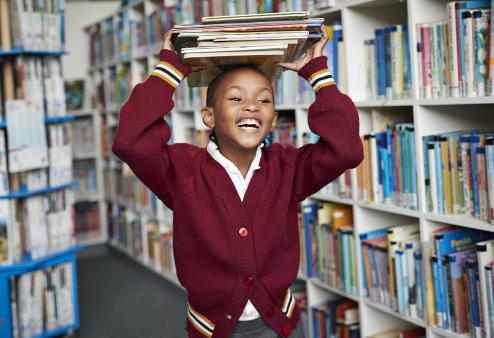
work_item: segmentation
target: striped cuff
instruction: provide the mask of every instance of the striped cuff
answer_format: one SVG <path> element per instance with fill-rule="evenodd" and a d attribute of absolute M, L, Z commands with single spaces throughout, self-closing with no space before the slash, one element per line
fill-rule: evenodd
<path fill-rule="evenodd" d="M 158 65 L 154 69 L 150 75 L 156 76 L 167 82 L 169 84 L 174 88 L 178 86 L 181 80 L 186 76 L 175 67 L 171 63 L 164 61 L 160 61 Z"/>
<path fill-rule="evenodd" d="M 311 60 L 298 71 L 298 74 L 304 78 L 309 82 L 316 92 L 321 88 L 335 84 L 334 80 L 328 69 L 327 64 L 327 57 L 323 55 Z"/>
<path fill-rule="evenodd" d="M 321 70 L 316 72 L 309 77 L 308 81 L 313 88 L 316 93 L 320 88 L 327 86 L 335 84 L 334 80 L 328 69 L 323 69 Z"/>

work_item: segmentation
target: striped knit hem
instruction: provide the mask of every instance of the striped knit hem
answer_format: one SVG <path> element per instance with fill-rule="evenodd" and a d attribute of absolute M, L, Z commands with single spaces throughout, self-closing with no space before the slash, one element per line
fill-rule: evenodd
<path fill-rule="evenodd" d="M 288 289 L 286 295 L 285 294 L 285 299 L 283 304 L 282 311 L 288 318 L 291 318 L 294 309 L 296 304 L 296 300 L 295 299 L 291 293 L 290 289 Z"/>
<path fill-rule="evenodd" d="M 187 317 L 190 321 L 193 326 L 200 332 L 207 337 L 211 337 L 213 334 L 214 328 L 214 324 L 208 319 L 192 308 L 188 302 L 187 305 Z"/>
<path fill-rule="evenodd" d="M 183 73 L 181 72 L 175 67 L 171 64 L 165 61 L 161 61 L 155 68 L 150 75 L 156 76 L 160 78 L 169 84 L 174 88 L 176 88 L 184 77 Z"/>
<path fill-rule="evenodd" d="M 332 76 L 327 68 L 326 68 L 313 73 L 307 80 L 313 88 L 316 93 L 319 89 L 320 89 L 326 86 L 334 85 L 335 84 L 334 80 Z"/>

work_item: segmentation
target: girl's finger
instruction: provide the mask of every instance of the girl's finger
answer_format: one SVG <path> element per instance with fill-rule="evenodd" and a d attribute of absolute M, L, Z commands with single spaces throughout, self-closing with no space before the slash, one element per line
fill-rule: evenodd
<path fill-rule="evenodd" d="M 297 71 L 297 65 L 294 63 L 277 63 L 277 66 L 281 67 L 281 68 L 290 70 Z"/>

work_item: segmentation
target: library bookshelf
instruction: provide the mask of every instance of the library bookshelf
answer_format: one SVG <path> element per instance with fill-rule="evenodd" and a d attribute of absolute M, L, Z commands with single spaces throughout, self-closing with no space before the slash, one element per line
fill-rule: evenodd
<path fill-rule="evenodd" d="M 105 191 L 109 192 L 109 189 L 104 189 L 104 168 L 103 170 L 104 157 L 109 155 L 104 150 L 102 143 L 106 134 L 101 130 L 107 126 L 102 122 L 100 111 L 94 110 L 75 110 L 68 112 L 73 115 L 75 120 L 72 125 L 74 138 L 73 149 L 73 158 L 74 168 L 79 180 L 78 188 L 75 192 L 75 201 L 76 213 L 82 213 L 84 228 L 77 231 L 77 237 L 79 244 L 83 246 L 101 244 L 107 241 L 107 201 L 110 197 L 105 195 Z M 93 223 L 97 226 L 88 226 Z M 91 217 L 96 212 L 95 217 Z"/>
<path fill-rule="evenodd" d="M 22 3 L 1 0 L 0 5 L 0 65 L 2 69 L 0 80 L 1 175 L 2 179 L 0 237 L 0 337 L 52 337 L 70 333 L 79 327 L 78 297 L 76 263 L 76 254 L 81 249 L 75 239 L 73 217 L 73 191 L 78 182 L 73 181 L 70 125 L 76 117 L 66 112 L 60 58 L 67 53 L 64 49 L 64 29 L 63 25 L 65 2 L 60 0 L 33 6 Z"/>
<path fill-rule="evenodd" d="M 428 212 L 426 199 L 423 145 L 423 136 L 458 130 L 486 129 L 494 131 L 494 97 L 423 99 L 420 94 L 418 57 L 415 48 L 410 48 L 411 76 L 411 96 L 406 99 L 367 99 L 366 95 L 364 51 L 364 40 L 372 38 L 375 29 L 398 24 L 409 24 L 409 46 L 417 46 L 416 24 L 446 19 L 446 0 L 412 0 L 406 1 L 384 0 L 350 0 L 329 9 L 311 10 L 311 17 L 324 17 L 327 24 L 342 22 L 344 63 L 340 71 L 345 73 L 346 85 L 339 88 L 352 98 L 359 112 L 361 135 L 378 132 L 382 126 L 380 121 L 392 119 L 396 116 L 405 116 L 413 123 L 418 207 L 413 209 L 393 205 L 359 200 L 358 169 L 351 170 L 351 198 L 343 198 L 335 194 L 328 194 L 325 189 L 311 197 L 301 205 L 301 214 L 306 203 L 331 202 L 351 207 L 353 216 L 354 246 L 350 249 L 356 253 L 357 293 L 350 294 L 330 286 L 313 276 L 307 276 L 304 258 L 298 277 L 306 285 L 309 337 L 315 338 L 311 307 L 336 298 L 343 297 L 359 302 L 360 337 L 367 337 L 379 332 L 399 327 L 423 327 L 427 337 L 470 337 L 437 326 L 424 319 L 396 312 L 388 307 L 372 301 L 365 296 L 360 235 L 378 229 L 407 224 L 419 224 L 421 243 L 430 242 L 432 231 L 448 226 L 452 226 L 490 233 L 494 233 L 494 225 L 468 215 L 445 215 Z M 122 7 L 117 13 L 86 28 L 89 44 L 94 51 L 97 34 L 101 35 L 100 55 L 92 57 L 93 61 L 88 73 L 97 90 L 95 106 L 108 121 L 108 134 L 111 141 L 118 118 L 118 109 L 132 86 L 145 79 L 158 61 L 158 54 L 161 43 L 158 39 L 148 46 L 137 43 L 134 49 L 124 45 L 123 53 L 116 52 L 119 47 L 118 27 L 126 20 L 142 21 L 160 7 L 161 1 L 143 0 Z M 131 196 L 123 194 L 120 186 L 109 210 L 109 241 L 110 245 L 181 287 L 173 273 L 155 264 L 149 254 L 150 245 L 146 222 L 151 218 L 158 223 L 159 233 L 172 230 L 172 213 L 160 204 L 156 208 L 143 205 Z M 200 93 L 196 92 L 194 98 L 175 97 L 176 107 L 166 118 L 172 128 L 173 142 L 190 142 L 190 129 L 205 131 L 199 115 Z M 277 110 L 292 117 L 296 125 L 296 144 L 301 147 L 304 133 L 308 131 L 307 118 L 308 108 L 312 100 L 277 102 Z M 134 230 L 140 244 L 136 244 L 127 236 L 121 236 L 122 228 L 129 227 L 128 219 L 133 219 L 138 231 Z M 119 164 L 116 158 L 110 156 L 104 166 L 117 169 L 114 176 L 125 177 L 125 164 Z M 124 77 L 130 78 L 128 86 L 117 84 Z M 195 18 L 183 15 L 184 23 L 193 23 Z M 189 91 L 183 83 L 176 93 Z M 132 31 L 123 29 L 123 35 L 133 36 Z M 125 226 L 120 223 L 124 214 Z M 121 95 L 119 103 L 115 96 Z M 180 9 L 180 2 L 174 3 Z"/>

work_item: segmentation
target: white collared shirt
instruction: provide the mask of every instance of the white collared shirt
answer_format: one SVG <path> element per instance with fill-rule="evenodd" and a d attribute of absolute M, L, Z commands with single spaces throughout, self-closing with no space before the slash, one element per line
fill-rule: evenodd
<path fill-rule="evenodd" d="M 256 149 L 256 154 L 250 166 L 245 179 L 240 171 L 233 162 L 232 162 L 220 153 L 217 146 L 213 141 L 209 141 L 207 148 L 208 153 L 218 162 L 224 167 L 232 181 L 238 193 L 241 200 L 243 201 L 244 196 L 255 170 L 260 168 L 260 162 L 262 151 L 260 146 Z M 250 301 L 249 299 L 239 319 L 240 321 L 252 320 L 261 317 L 259 313 Z"/>

